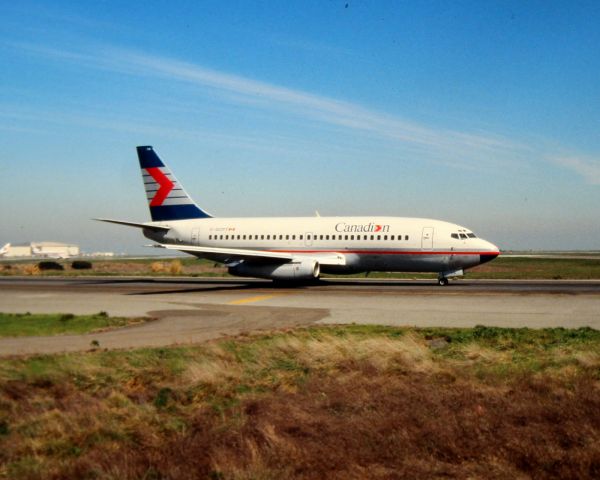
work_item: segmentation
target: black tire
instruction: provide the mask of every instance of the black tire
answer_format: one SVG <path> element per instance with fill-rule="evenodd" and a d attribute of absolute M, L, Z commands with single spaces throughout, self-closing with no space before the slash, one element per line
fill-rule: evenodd
<path fill-rule="evenodd" d="M 447 286 L 449 282 L 447 277 L 441 277 L 439 278 L 438 279 L 438 285 L 441 286 Z"/>

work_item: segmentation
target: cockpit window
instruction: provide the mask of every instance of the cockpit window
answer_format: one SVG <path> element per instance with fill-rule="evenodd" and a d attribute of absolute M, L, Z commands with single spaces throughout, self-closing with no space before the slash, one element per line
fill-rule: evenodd
<path fill-rule="evenodd" d="M 475 234 L 473 233 L 469 233 L 466 235 L 470 238 L 477 238 Z"/>
<path fill-rule="evenodd" d="M 466 239 L 467 237 L 467 235 L 462 233 L 459 234 L 461 239 Z"/>
<path fill-rule="evenodd" d="M 452 232 L 451 237 L 455 239 L 459 239 L 459 235 L 457 233 L 453 233 Z"/>

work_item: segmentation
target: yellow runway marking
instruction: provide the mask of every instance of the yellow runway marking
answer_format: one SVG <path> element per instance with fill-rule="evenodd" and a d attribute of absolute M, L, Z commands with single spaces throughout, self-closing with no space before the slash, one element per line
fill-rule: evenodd
<path fill-rule="evenodd" d="M 245 298 L 240 299 L 229 302 L 230 305 L 236 305 L 250 303 L 257 302 L 273 298 L 279 296 L 281 296 L 281 294 L 273 294 L 269 295 L 264 295 L 256 296 Z"/>

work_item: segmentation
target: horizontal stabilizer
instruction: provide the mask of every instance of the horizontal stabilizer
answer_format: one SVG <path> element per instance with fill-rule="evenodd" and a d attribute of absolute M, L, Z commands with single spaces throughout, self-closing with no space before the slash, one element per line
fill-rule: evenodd
<path fill-rule="evenodd" d="M 122 225 L 138 228 L 147 229 L 159 232 L 161 231 L 165 232 L 171 229 L 167 226 L 145 223 L 138 223 L 118 220 L 101 218 L 94 218 L 93 220 Z"/>

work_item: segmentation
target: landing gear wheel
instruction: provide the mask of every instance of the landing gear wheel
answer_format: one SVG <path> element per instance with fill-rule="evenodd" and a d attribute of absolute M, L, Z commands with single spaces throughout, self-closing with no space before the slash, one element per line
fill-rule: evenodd
<path fill-rule="evenodd" d="M 441 277 L 439 278 L 438 279 L 438 285 L 441 286 L 447 286 L 449 282 L 447 277 Z"/>

